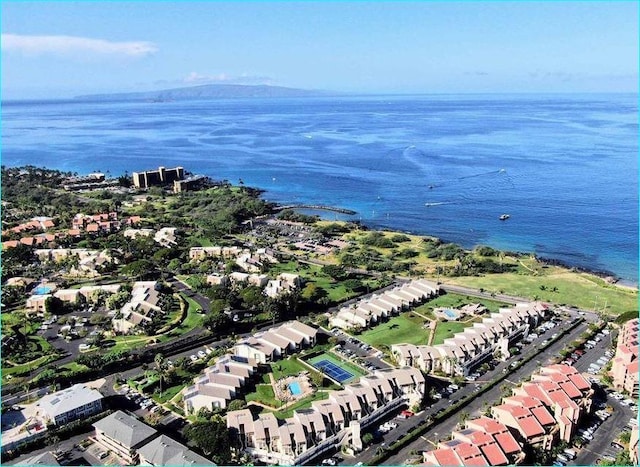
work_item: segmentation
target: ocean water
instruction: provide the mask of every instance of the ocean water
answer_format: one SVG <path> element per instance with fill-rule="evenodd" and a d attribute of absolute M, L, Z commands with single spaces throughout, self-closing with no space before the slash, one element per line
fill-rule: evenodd
<path fill-rule="evenodd" d="M 638 278 L 638 112 L 637 95 L 487 95 L 375 96 L 306 99 L 236 100 L 162 102 L 85 102 L 81 101 L 5 102 L 2 106 L 2 163 L 7 166 L 34 165 L 85 173 L 99 170 L 113 175 L 182 164 L 187 171 L 265 189 L 265 198 L 282 203 L 309 203 L 339 206 L 357 211 L 355 216 L 324 214 L 329 218 L 360 220 L 373 228 L 389 228 L 438 237 L 470 247 L 481 244 L 514 251 L 525 251 L 593 270 L 608 271 L 636 283 Z M 511 215 L 507 221 L 498 220 L 501 214 Z"/>

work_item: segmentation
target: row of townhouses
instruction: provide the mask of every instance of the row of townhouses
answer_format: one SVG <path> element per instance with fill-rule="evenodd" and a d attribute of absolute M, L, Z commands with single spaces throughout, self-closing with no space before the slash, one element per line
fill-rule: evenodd
<path fill-rule="evenodd" d="M 502 309 L 485 317 L 480 323 L 476 323 L 450 338 L 444 340 L 443 344 L 433 345 L 396 344 L 391 346 L 392 353 L 397 363 L 401 366 L 410 366 L 419 368 L 426 373 L 437 371 L 441 371 L 449 375 L 466 375 L 483 362 L 495 356 L 505 359 L 509 356 L 509 349 L 513 343 L 521 339 L 527 335 L 530 328 L 535 326 L 549 314 L 549 308 L 544 304 L 539 302 L 518 304 L 511 309 Z"/>
<path fill-rule="evenodd" d="M 35 294 L 26 299 L 25 309 L 30 312 L 44 312 L 46 307 L 46 302 L 49 297 L 55 297 L 63 301 L 71 303 L 76 303 L 80 300 L 84 299 L 88 303 L 92 303 L 102 294 L 113 294 L 118 292 L 121 287 L 119 284 L 108 284 L 110 285 L 88 286 L 83 286 L 77 289 L 61 289 L 53 291 L 53 293 Z M 53 288 L 52 284 L 50 287 Z"/>
<path fill-rule="evenodd" d="M 348 385 L 342 390 L 329 392 L 328 399 L 313 402 L 310 409 L 295 410 L 292 417 L 282 420 L 277 419 L 273 413 L 261 413 L 255 417 L 249 409 L 227 412 L 227 425 L 232 435 L 238 440 L 239 453 L 251 455 L 253 459 L 270 464 L 285 465 L 301 465 L 326 452 L 342 444 L 349 444 L 357 449 L 361 449 L 360 430 L 371 426 L 390 412 L 407 403 L 411 404 L 422 399 L 425 392 L 425 379 L 421 372 L 414 368 L 377 370 L 373 375 L 361 377 L 358 383 Z"/>
<path fill-rule="evenodd" d="M 380 294 L 375 294 L 352 305 L 343 307 L 330 317 L 329 326 L 349 330 L 356 328 L 368 328 L 374 326 L 391 315 L 398 313 L 402 310 L 419 304 L 426 300 L 439 294 L 440 288 L 436 283 L 423 279 L 413 281 Z"/>
<path fill-rule="evenodd" d="M 302 280 L 300 276 L 296 274 L 286 273 L 281 273 L 274 279 L 270 279 L 267 275 L 263 274 L 239 272 L 233 272 L 227 275 L 217 274 L 208 275 L 206 279 L 208 284 L 213 285 L 217 285 L 230 286 L 236 284 L 243 284 L 252 285 L 263 288 L 263 293 L 268 296 L 273 298 L 300 288 L 302 285 Z"/>
<path fill-rule="evenodd" d="M 258 369 L 258 365 L 277 360 L 287 355 L 315 345 L 317 333 L 316 329 L 298 321 L 291 321 L 252 336 L 237 343 L 234 347 L 234 355 L 227 355 L 217 360 L 214 365 L 205 369 L 203 375 L 196 378 L 193 385 L 185 388 L 183 397 L 185 412 L 190 413 L 196 412 L 203 407 L 211 410 L 215 408 L 226 408 L 229 401 L 238 397 L 241 390 Z"/>
<path fill-rule="evenodd" d="M 209 247 L 194 247 L 190 249 L 189 254 L 190 261 L 201 260 L 208 258 L 219 258 L 225 260 L 233 259 L 237 265 L 245 271 L 250 272 L 260 272 L 264 265 L 278 262 L 274 251 L 266 248 L 261 248 L 252 252 L 250 249 L 236 246 L 213 246 Z"/>
<path fill-rule="evenodd" d="M 136 327 L 152 322 L 155 316 L 165 313 L 159 305 L 160 301 L 160 293 L 158 290 L 158 283 L 155 281 L 139 281 L 134 283 L 131 293 L 131 298 L 120 310 L 120 317 L 112 319 L 112 323 L 114 331 L 124 333 L 128 333 Z"/>
<path fill-rule="evenodd" d="M 69 269 L 68 275 L 77 276 L 95 277 L 100 275 L 101 268 L 115 261 L 109 250 L 101 250 L 103 251 L 84 249 L 60 248 L 55 249 L 36 249 L 34 254 L 43 262 L 59 262 L 65 259 L 70 258 L 76 259 L 76 263 Z"/>
<path fill-rule="evenodd" d="M 538 373 L 532 375 L 531 381 L 526 382 L 515 388 L 512 396 L 503 398 L 501 404 L 491 408 L 491 418 L 485 417 L 468 421 L 464 429 L 453 432 L 451 440 L 439 443 L 438 449 L 424 453 L 425 465 L 443 466 L 456 465 L 506 465 L 524 462 L 521 446 L 527 446 L 549 450 L 560 441 L 569 442 L 574 435 L 581 420 L 591 412 L 593 391 L 590 383 L 573 367 L 561 364 L 556 364 L 539 369 Z"/>

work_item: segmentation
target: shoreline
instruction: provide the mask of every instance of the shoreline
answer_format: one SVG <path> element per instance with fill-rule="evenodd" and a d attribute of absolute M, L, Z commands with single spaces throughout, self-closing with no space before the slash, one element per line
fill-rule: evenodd
<path fill-rule="evenodd" d="M 549 265 L 562 267 L 569 270 L 590 274 L 606 281 L 612 285 L 638 291 L 640 279 L 636 281 L 621 277 L 616 273 L 607 270 L 590 268 L 585 266 L 575 265 L 563 260 L 553 258 L 539 257 L 532 251 L 522 251 L 502 250 L 489 244 L 476 243 L 471 247 L 466 247 L 456 242 L 443 237 L 438 237 L 425 233 L 421 233 L 411 230 L 402 230 L 391 227 L 376 227 L 371 225 L 365 220 L 358 219 L 350 220 L 343 220 L 333 219 L 318 215 L 321 220 L 331 222 L 349 222 L 359 224 L 370 230 L 382 230 L 392 232 L 404 233 L 412 235 L 435 238 L 447 243 L 453 243 L 465 249 L 471 250 L 477 246 L 484 245 L 514 256 L 524 256 L 533 254 L 540 262 Z M 274 212 L 288 208 L 293 210 L 300 209 L 314 210 L 325 214 L 329 212 L 338 213 L 348 216 L 354 216 L 359 212 L 338 206 L 297 204 L 267 199 L 264 195 L 268 193 L 268 188 L 241 185 L 248 189 L 255 190 L 264 201 L 272 204 Z M 48 167 L 33 165 L 33 167 L 46 170 L 58 170 L 65 173 L 70 171 L 61 169 L 55 169 Z M 224 181 L 234 186 L 240 186 L 232 183 L 225 179 Z M 111 176 L 117 178 L 125 174 Z M 26 167 L 22 165 L 12 167 Z"/>
<path fill-rule="evenodd" d="M 599 269 L 593 269 L 585 266 L 573 265 L 560 259 L 536 256 L 535 252 L 502 250 L 495 248 L 497 250 L 512 256 L 528 256 L 533 254 L 539 262 L 549 266 L 557 266 L 568 270 L 592 275 L 601 279 L 611 285 L 636 291 L 639 291 L 639 283 L 632 280 L 623 278 L 611 271 Z M 405 233 L 411 235 L 434 238 L 447 243 L 452 243 L 459 245 L 457 242 L 442 238 L 426 234 L 419 233 L 412 231 L 406 231 L 389 228 L 385 228 L 381 230 L 389 232 Z M 354 223 L 363 226 L 368 230 L 377 231 L 376 227 L 368 225 L 366 221 L 358 220 L 338 220 L 320 217 L 322 221 L 331 222 L 341 222 Z M 357 212 L 347 209 L 339 207 L 324 206 L 319 210 L 345 213 L 350 215 L 357 214 Z M 291 210 L 301 209 L 309 209 L 309 206 L 285 206 Z M 468 249 L 472 250 L 479 245 L 493 247 L 492 245 L 479 243 Z M 283 209 L 280 204 L 276 203 L 278 210 Z"/>

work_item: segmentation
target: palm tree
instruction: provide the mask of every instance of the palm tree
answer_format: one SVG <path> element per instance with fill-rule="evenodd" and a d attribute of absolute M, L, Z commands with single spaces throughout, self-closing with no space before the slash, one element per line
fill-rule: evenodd
<path fill-rule="evenodd" d="M 154 362 L 156 365 L 157 373 L 159 378 L 160 388 L 160 397 L 162 397 L 162 393 L 163 391 L 162 386 L 163 380 L 166 374 L 167 366 L 166 360 L 162 354 L 158 353 L 154 358 Z"/>

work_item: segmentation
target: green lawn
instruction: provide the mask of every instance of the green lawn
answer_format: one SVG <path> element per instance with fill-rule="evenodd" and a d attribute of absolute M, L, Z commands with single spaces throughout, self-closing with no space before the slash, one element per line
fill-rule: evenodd
<path fill-rule="evenodd" d="M 636 290 L 631 290 L 607 284 L 603 280 L 588 274 L 571 272 L 558 268 L 552 267 L 544 270 L 544 275 L 532 276 L 534 275 L 505 274 L 487 275 L 480 277 L 469 277 L 447 278 L 447 282 L 478 288 L 482 288 L 489 292 L 504 293 L 559 304 L 571 305 L 585 309 L 602 311 L 606 305 L 606 312 L 617 316 L 626 311 L 638 309 L 638 295 Z M 552 291 L 555 286 L 557 291 Z"/>
<path fill-rule="evenodd" d="M 294 404 L 288 406 L 286 410 L 277 411 L 274 414 L 277 418 L 283 420 L 292 417 L 294 410 L 309 408 L 314 401 L 327 399 L 329 397 L 329 393 L 325 391 L 318 391 L 313 394 L 300 400 Z"/>
<path fill-rule="evenodd" d="M 386 346 L 399 343 L 422 344 L 426 344 L 428 340 L 430 331 L 424 328 L 425 319 L 411 312 L 406 312 L 392 318 L 387 322 L 365 331 L 360 334 L 358 338 L 374 347 L 382 349 Z"/>
<path fill-rule="evenodd" d="M 342 359 L 338 356 L 331 352 L 325 352 L 321 354 L 308 360 L 308 363 L 313 364 L 323 360 L 328 360 L 338 366 L 348 371 L 354 375 L 353 377 L 346 380 L 342 382 L 343 384 L 347 383 L 352 382 L 356 379 L 366 374 L 362 369 L 355 365 L 347 361 Z"/>
<path fill-rule="evenodd" d="M 256 391 L 245 395 L 245 400 L 248 402 L 255 401 L 273 407 L 277 407 L 281 403 L 277 400 L 276 400 L 273 388 L 270 384 L 257 384 L 256 387 Z"/>
<path fill-rule="evenodd" d="M 462 323 L 453 321 L 449 322 L 445 321 L 446 322 L 438 322 L 435 332 L 433 340 L 432 345 L 442 344 L 446 338 L 452 337 L 455 333 L 461 332 L 467 327 L 471 325 L 471 323 Z"/>
<path fill-rule="evenodd" d="M 284 377 L 289 376 L 294 376 L 298 374 L 303 371 L 308 371 L 308 368 L 303 365 L 297 358 L 291 357 L 287 359 L 275 362 L 270 364 L 273 375 L 275 380 L 278 380 Z"/>

